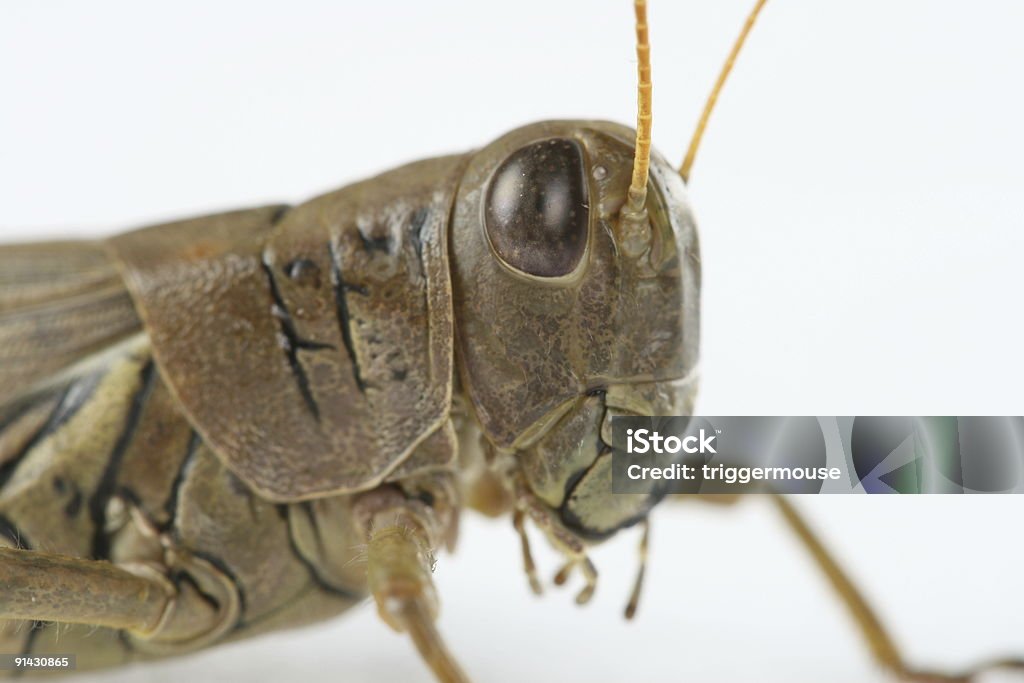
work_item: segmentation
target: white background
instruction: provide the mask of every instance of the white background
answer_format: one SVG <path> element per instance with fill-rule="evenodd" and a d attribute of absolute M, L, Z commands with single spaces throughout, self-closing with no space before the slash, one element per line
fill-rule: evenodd
<path fill-rule="evenodd" d="M 703 390 L 698 409 L 705 414 L 1022 414 L 1021 209 L 1024 103 L 1020 95 L 1024 5 L 1013 2 L 771 0 L 723 95 L 695 168 L 690 188 L 702 231 L 704 266 Z M 179 2 L 169 5 L 96 1 L 0 5 L 0 240 L 13 241 L 71 234 L 93 236 L 175 217 L 278 201 L 297 201 L 413 159 L 480 146 L 512 127 L 542 118 L 634 119 L 634 68 L 631 6 L 628 0 L 338 3 Z M 565 591 L 536 600 L 527 591 L 510 525 L 466 518 L 459 554 L 441 559 L 436 576 L 444 602 L 442 628 L 476 681 L 859 681 L 881 679 L 842 609 L 766 503 L 754 500 L 729 511 L 688 504 L 656 512 L 649 582 L 637 622 L 626 625 L 619 615 L 634 571 L 634 535 L 615 540 L 595 554 L 603 579 L 593 605 L 577 610 Z M 859 579 L 915 663 L 959 665 L 996 652 L 1024 652 L 1024 593 L 1019 537 L 1024 498 L 821 498 L 797 501 Z M 388 632 L 366 608 L 329 624 L 93 679 L 122 681 L 239 680 L 427 681 L 408 643 Z M 679 160 L 713 78 L 750 4 L 747 0 L 652 0 L 655 147 Z M 543 552 L 544 570 L 555 570 L 555 558 Z"/>

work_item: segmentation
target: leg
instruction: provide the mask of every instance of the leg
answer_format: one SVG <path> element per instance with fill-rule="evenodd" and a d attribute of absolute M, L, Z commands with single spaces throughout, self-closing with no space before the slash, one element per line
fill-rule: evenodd
<path fill-rule="evenodd" d="M 902 679 L 916 681 L 970 681 L 974 675 L 986 670 L 1001 668 L 1015 669 L 1024 668 L 1024 661 L 1011 660 L 995 661 L 981 665 L 962 674 L 946 674 L 913 670 L 908 667 L 891 636 L 851 580 L 843 571 L 797 511 L 783 495 L 771 494 L 772 498 L 786 521 L 814 558 L 854 618 L 877 661 L 884 667 Z"/>
<path fill-rule="evenodd" d="M 25 550 L 0 548 L 0 619 L 18 619 L 87 624 L 130 630 L 145 635 L 153 632 L 160 623 L 173 597 L 174 587 L 154 571 L 148 572 L 140 567 L 138 573 L 107 563 Z"/>
<path fill-rule="evenodd" d="M 451 510 L 445 511 L 448 487 L 430 490 L 429 504 L 423 502 L 423 497 L 410 497 L 397 487 L 386 486 L 364 495 L 356 504 L 367 532 L 367 581 L 382 619 L 397 632 L 408 632 L 421 656 L 440 683 L 468 683 L 468 679 L 446 647 L 435 625 L 439 607 L 431 575 L 435 566 L 434 551 L 449 534 L 453 520 Z"/>
<path fill-rule="evenodd" d="M 228 577 L 204 560 L 180 552 L 167 554 L 173 561 L 173 581 L 165 576 L 164 567 L 153 564 L 118 564 L 27 550 L 0 548 L 0 620 L 26 620 L 93 625 L 123 630 L 132 636 L 136 647 L 156 653 L 170 653 L 196 649 L 220 638 L 237 622 L 239 611 L 237 590 Z"/>
<path fill-rule="evenodd" d="M 524 567 L 532 592 L 537 595 L 541 595 L 543 591 L 542 586 L 538 577 L 536 568 L 525 527 L 525 513 L 518 509 L 513 514 L 513 524 L 521 542 L 521 550 L 523 558 Z"/>

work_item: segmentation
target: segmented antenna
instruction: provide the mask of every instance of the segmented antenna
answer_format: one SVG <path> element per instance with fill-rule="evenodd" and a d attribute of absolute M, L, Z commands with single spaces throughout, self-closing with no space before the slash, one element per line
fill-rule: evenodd
<path fill-rule="evenodd" d="M 638 75 L 637 92 L 637 127 L 635 152 L 631 184 L 628 193 L 627 207 L 633 215 L 642 213 L 645 207 L 650 159 L 652 115 L 652 86 L 646 0 L 635 0 L 637 71 Z"/>
<path fill-rule="evenodd" d="M 719 95 L 740 51 L 760 12 L 767 0 L 757 0 L 756 4 L 748 16 L 741 32 L 735 42 L 729 55 L 707 100 L 703 111 L 690 143 L 684 160 L 680 169 L 680 174 L 685 182 L 688 182 L 690 172 L 711 113 L 717 101 Z"/>

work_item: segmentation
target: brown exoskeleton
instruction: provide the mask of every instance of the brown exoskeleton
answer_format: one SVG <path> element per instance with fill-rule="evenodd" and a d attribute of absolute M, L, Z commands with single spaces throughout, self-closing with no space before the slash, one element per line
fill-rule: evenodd
<path fill-rule="evenodd" d="M 689 413 L 696 377 L 699 262 L 695 233 L 679 175 L 657 155 L 646 178 L 650 127 L 645 25 L 640 20 L 641 134 L 607 122 L 550 122 L 518 129 L 478 152 L 420 162 L 294 207 L 268 207 L 151 228 L 98 243 L 33 244 L 0 249 L 0 545 L 0 618 L 6 618 L 0 652 L 74 652 L 83 668 L 181 652 L 334 615 L 372 594 L 385 621 L 410 635 L 441 681 L 465 680 L 433 627 L 436 603 L 430 578 L 436 550 L 454 540 L 458 513 L 465 507 L 512 517 L 519 530 L 532 519 L 587 580 L 580 602 L 592 596 L 596 573 L 586 554 L 587 546 L 645 518 L 655 499 L 609 494 L 606 419 L 614 414 Z M 792 513 L 784 508 L 862 619 L 883 662 L 907 674 L 881 627 Z M 102 626 L 94 632 L 62 632 L 42 621 Z"/>

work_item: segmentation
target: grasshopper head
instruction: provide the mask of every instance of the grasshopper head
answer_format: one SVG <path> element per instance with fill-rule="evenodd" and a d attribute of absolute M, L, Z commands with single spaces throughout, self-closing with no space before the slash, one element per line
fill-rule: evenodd
<path fill-rule="evenodd" d="M 587 576 L 587 587 L 577 601 L 588 599 L 597 575 L 585 554 L 585 546 L 643 520 L 663 494 L 655 488 L 644 494 L 612 493 L 610 418 L 616 415 L 689 415 L 696 389 L 701 268 L 696 231 L 684 186 L 711 110 L 740 49 L 765 0 L 757 1 L 716 83 L 679 172 L 651 149 L 651 70 L 645 0 L 635 0 L 637 75 L 637 130 L 604 121 L 550 121 L 526 126 L 503 136 L 470 157 L 456 198 L 450 238 L 458 364 L 462 389 L 475 414 L 493 467 L 516 493 L 516 521 L 523 538 L 528 573 L 533 571 L 522 523 L 528 513 Z M 626 615 L 632 615 L 640 582 L 639 578 Z"/>
<path fill-rule="evenodd" d="M 484 435 L 496 452 L 511 453 L 529 490 L 556 511 L 567 526 L 582 537 L 598 540 L 644 517 L 653 500 L 610 493 L 610 416 L 617 414 L 689 414 L 698 352 L 700 265 L 696 231 L 680 176 L 662 157 L 653 156 L 643 222 L 639 226 L 624 215 L 632 172 L 635 133 L 627 127 L 605 122 L 557 121 L 530 125 L 507 134 L 472 156 L 459 190 L 450 240 L 460 378 Z"/>

